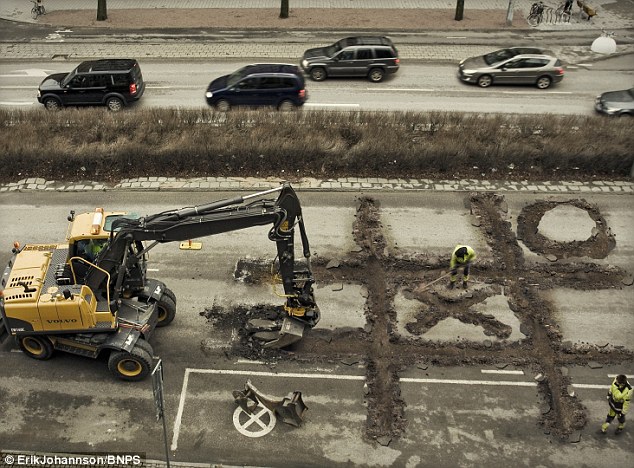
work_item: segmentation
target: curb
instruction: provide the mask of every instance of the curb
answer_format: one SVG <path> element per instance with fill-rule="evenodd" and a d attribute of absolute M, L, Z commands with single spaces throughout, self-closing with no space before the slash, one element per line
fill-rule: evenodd
<path fill-rule="evenodd" d="M 334 179 L 303 178 L 290 181 L 296 190 L 311 191 L 357 192 L 368 191 L 435 191 L 454 192 L 458 191 L 481 192 L 528 192 L 550 194 L 597 194 L 602 193 L 628 195 L 634 194 L 634 182 L 630 181 L 509 181 L 468 179 L 456 180 L 442 180 L 402 178 L 368 178 L 346 177 Z M 188 179 L 161 177 L 141 177 L 122 180 L 117 183 L 108 183 L 96 181 L 48 181 L 42 178 L 31 178 L 0 185 L 0 193 L 57 192 L 80 192 L 153 191 L 173 192 L 180 191 L 236 191 L 268 189 L 289 179 L 277 178 L 223 177 L 205 177 Z"/>

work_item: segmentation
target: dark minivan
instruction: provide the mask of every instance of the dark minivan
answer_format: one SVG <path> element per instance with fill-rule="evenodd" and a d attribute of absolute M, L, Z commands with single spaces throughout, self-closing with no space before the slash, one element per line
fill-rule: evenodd
<path fill-rule="evenodd" d="M 298 66 L 289 64 L 251 64 L 239 69 L 228 75 L 221 76 L 210 83 L 205 94 L 207 103 L 221 111 L 226 111 L 235 106 L 272 106 L 284 111 L 291 110 L 303 105 L 307 98 L 303 74 Z"/>
<path fill-rule="evenodd" d="M 63 106 L 106 105 L 110 111 L 118 111 L 132 102 L 138 100 L 143 94 L 145 86 L 139 64 L 136 59 L 103 59 L 105 60 L 86 61 L 78 65 L 71 73 L 58 73 L 46 77 L 39 86 L 37 98 L 47 109 L 57 109 Z"/>
<path fill-rule="evenodd" d="M 329 77 L 366 77 L 373 82 L 381 82 L 385 75 L 398 72 L 400 62 L 397 49 L 388 37 L 380 36 L 359 36 L 344 38 L 327 47 L 312 48 L 305 51 L 301 63 L 301 67 L 314 81 L 322 81 Z"/>

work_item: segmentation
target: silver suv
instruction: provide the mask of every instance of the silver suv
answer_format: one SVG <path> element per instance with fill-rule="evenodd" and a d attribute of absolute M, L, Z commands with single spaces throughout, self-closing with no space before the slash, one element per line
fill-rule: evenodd
<path fill-rule="evenodd" d="M 389 38 L 378 36 L 360 36 L 344 38 L 327 47 L 313 48 L 305 51 L 301 63 L 302 68 L 314 81 L 322 81 L 329 77 L 366 77 L 373 82 L 381 82 L 385 75 L 397 72 L 399 68 L 398 52 Z"/>

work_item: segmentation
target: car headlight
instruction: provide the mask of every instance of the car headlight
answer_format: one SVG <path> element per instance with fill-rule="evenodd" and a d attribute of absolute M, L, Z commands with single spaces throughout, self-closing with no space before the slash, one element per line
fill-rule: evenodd
<path fill-rule="evenodd" d="M 459 64 L 459 65 L 463 65 L 465 63 L 466 59 L 464 59 L 460 61 Z"/>
<path fill-rule="evenodd" d="M 468 75 L 472 75 L 476 73 L 476 70 L 463 69 L 462 72 L 463 74 Z"/>
<path fill-rule="evenodd" d="M 214 94 L 210 91 L 207 91 L 205 94 L 206 98 L 208 98 L 208 99 L 212 97 L 213 95 Z"/>
<path fill-rule="evenodd" d="M 301 65 L 302 63 L 302 67 L 307 68 L 308 66 L 308 62 L 309 64 L 308 60 L 304 59 L 303 61 L 302 59 Z"/>

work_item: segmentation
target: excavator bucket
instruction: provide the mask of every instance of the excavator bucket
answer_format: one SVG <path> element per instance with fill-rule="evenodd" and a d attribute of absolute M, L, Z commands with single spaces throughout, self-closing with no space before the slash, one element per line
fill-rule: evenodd
<path fill-rule="evenodd" d="M 302 399 L 301 392 L 297 391 L 289 393 L 286 397 L 279 399 L 265 394 L 261 392 L 252 384 L 250 380 L 247 380 L 244 391 L 234 391 L 233 394 L 235 401 L 245 412 L 252 414 L 259 405 L 263 406 L 276 414 L 284 423 L 299 427 L 303 419 L 303 416 L 307 408 Z"/>
<path fill-rule="evenodd" d="M 277 334 L 277 336 L 269 335 L 272 339 L 263 344 L 263 348 L 279 349 L 290 345 L 302 339 L 305 325 L 302 321 L 291 317 L 285 317 L 281 328 Z"/>

